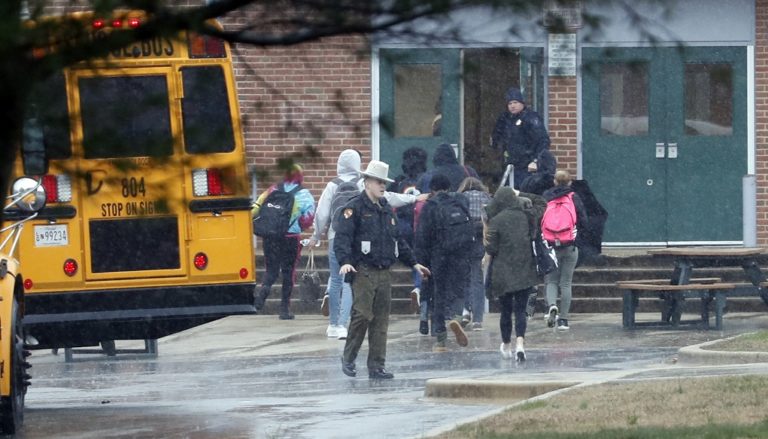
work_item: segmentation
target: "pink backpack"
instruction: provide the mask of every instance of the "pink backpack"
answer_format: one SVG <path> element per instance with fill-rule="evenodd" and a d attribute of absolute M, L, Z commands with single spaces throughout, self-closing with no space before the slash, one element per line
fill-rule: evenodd
<path fill-rule="evenodd" d="M 576 220 L 577 218 L 575 206 L 573 200 L 573 192 L 549 201 L 541 222 L 541 227 L 543 239 L 555 247 L 572 244 L 575 240 L 576 236 Z"/>

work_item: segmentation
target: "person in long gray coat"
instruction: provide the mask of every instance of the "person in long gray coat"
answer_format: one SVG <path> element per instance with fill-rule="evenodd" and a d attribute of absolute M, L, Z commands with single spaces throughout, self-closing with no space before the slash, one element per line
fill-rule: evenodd
<path fill-rule="evenodd" d="M 539 282 L 531 247 L 532 234 L 535 229 L 531 224 L 538 224 L 546 207 L 546 201 L 540 196 L 528 193 L 522 193 L 509 187 L 503 186 L 498 189 L 492 201 L 486 208 L 488 220 L 486 239 L 486 252 L 492 259 L 489 294 L 493 298 L 497 298 L 501 303 L 500 327 L 502 342 L 500 349 L 502 357 L 509 359 L 513 356 L 511 348 L 512 315 L 514 311 L 516 341 L 515 356 L 517 361 L 525 361 L 524 340 L 527 325 L 526 306 L 530 292 Z"/>

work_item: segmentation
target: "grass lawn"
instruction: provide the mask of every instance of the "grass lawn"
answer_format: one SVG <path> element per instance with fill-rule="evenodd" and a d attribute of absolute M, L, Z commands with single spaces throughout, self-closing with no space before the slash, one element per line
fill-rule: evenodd
<path fill-rule="evenodd" d="M 574 388 L 547 399 L 526 403 L 480 421 L 465 425 L 437 437 L 444 439 L 473 438 L 578 439 L 604 439 L 759 438 L 768 438 L 768 376 L 729 376 L 724 377 L 690 378 L 667 380 L 626 381 Z"/>
<path fill-rule="evenodd" d="M 768 352 L 768 331 L 758 331 L 758 332 L 741 335 L 729 340 L 724 340 L 707 346 L 702 348 L 707 350 L 753 352 Z"/>

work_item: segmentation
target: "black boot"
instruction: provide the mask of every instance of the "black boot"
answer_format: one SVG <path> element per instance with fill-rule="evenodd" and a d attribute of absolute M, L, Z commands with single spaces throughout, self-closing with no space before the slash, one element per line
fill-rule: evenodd
<path fill-rule="evenodd" d="M 282 320 L 292 320 L 295 318 L 294 314 L 290 312 L 288 304 L 282 303 L 280 308 L 279 319 Z"/>
<path fill-rule="evenodd" d="M 254 307 L 256 308 L 256 312 L 258 313 L 262 312 L 267 298 L 269 294 L 269 290 L 263 287 L 258 291 L 254 291 Z"/>

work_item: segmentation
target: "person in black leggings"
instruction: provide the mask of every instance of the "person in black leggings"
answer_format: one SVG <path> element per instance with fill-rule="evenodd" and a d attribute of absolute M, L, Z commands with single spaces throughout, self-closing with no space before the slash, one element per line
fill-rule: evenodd
<path fill-rule="evenodd" d="M 514 354 L 517 361 L 525 361 L 524 340 L 526 325 L 526 306 L 530 292 L 539 282 L 531 249 L 532 229 L 529 225 L 538 223 L 546 206 L 545 200 L 540 196 L 533 194 L 520 192 L 512 188 L 504 186 L 498 189 L 492 201 L 486 208 L 486 212 L 488 220 L 485 238 L 485 249 L 491 260 L 488 273 L 489 278 L 487 296 L 499 299 L 502 306 L 500 329 L 502 336 L 500 351 L 503 358 L 512 359 L 511 334 L 512 326 L 511 317 L 513 310 L 515 315 L 516 344 Z"/>

